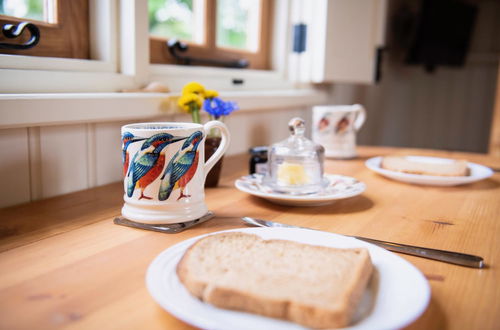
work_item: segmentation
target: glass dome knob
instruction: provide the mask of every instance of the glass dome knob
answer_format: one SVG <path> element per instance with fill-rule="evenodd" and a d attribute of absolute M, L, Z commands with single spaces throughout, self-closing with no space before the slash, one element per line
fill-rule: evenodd
<path fill-rule="evenodd" d="M 301 136 L 304 135 L 305 129 L 305 122 L 302 118 L 298 117 L 294 117 L 288 122 L 289 129 L 292 135 L 297 135 Z"/>

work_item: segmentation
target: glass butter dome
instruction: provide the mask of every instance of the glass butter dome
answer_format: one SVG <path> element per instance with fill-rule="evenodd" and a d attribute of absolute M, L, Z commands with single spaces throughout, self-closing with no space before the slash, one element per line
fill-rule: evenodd
<path fill-rule="evenodd" d="M 323 183 L 324 148 L 320 145 L 314 143 L 304 136 L 305 130 L 305 121 L 297 117 L 289 121 L 289 127 L 291 134 L 287 139 L 271 146 L 268 158 L 268 174 L 266 184 L 270 186 L 275 190 L 280 192 L 292 194 L 306 194 L 315 193 L 322 189 Z"/>

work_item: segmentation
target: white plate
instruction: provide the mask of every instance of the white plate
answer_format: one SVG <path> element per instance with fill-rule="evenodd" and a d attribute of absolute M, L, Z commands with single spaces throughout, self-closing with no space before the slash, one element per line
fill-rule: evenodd
<path fill-rule="evenodd" d="M 392 179 L 408 183 L 425 185 L 450 186 L 466 184 L 478 181 L 489 177 L 494 173 L 490 168 L 477 164 L 468 162 L 467 164 L 470 170 L 470 176 L 455 176 L 451 177 L 414 174 L 399 172 L 381 168 L 382 157 L 374 157 L 367 160 L 365 164 L 368 168 L 382 175 Z M 406 156 L 407 159 L 421 162 L 434 163 L 448 163 L 456 160 L 451 159 L 434 157 L 416 156 Z"/>
<path fill-rule="evenodd" d="M 328 185 L 322 191 L 314 194 L 300 195 L 293 195 L 275 192 L 263 183 L 263 175 L 253 175 L 243 176 L 235 181 L 235 185 L 237 189 L 255 196 L 263 198 L 278 204 L 293 206 L 316 206 L 329 204 L 337 200 L 348 198 L 361 194 L 366 188 L 365 184 L 352 177 L 337 175 L 324 175 Z"/>
<path fill-rule="evenodd" d="M 374 273 L 357 311 L 355 323 L 347 329 L 392 329 L 401 328 L 416 320 L 425 310 L 430 300 L 430 286 L 420 271 L 407 261 L 386 250 L 371 244 L 349 237 L 325 232 L 294 228 L 247 228 L 227 231 L 237 231 L 256 234 L 265 239 L 285 239 L 310 244 L 342 248 L 364 247 L 368 249 L 375 268 Z M 242 312 L 221 309 L 202 302 L 190 294 L 180 282 L 176 273 L 176 267 L 184 253 L 193 243 L 205 235 L 201 235 L 177 244 L 165 250 L 154 259 L 147 270 L 146 281 L 147 287 L 154 300 L 167 311 L 176 317 L 194 326 L 205 329 L 264 329 L 283 330 L 304 329 L 302 326 L 289 322 Z"/>

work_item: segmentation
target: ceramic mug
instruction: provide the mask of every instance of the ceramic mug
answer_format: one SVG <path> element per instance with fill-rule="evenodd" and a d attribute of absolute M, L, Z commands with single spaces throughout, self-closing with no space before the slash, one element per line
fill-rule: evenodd
<path fill-rule="evenodd" d="M 230 137 L 228 129 L 221 121 L 210 121 L 204 125 L 193 123 L 163 122 L 129 124 L 121 127 L 122 141 L 124 184 L 124 205 L 122 209 L 122 215 L 127 219 L 138 222 L 154 224 L 178 223 L 196 219 L 205 215 L 208 211 L 204 198 L 204 184 L 207 174 L 228 148 Z M 205 162 L 205 136 L 213 128 L 219 129 L 222 137 L 220 145 L 216 152 Z"/>
<path fill-rule="evenodd" d="M 361 128 L 365 121 L 366 117 L 366 112 L 363 106 L 357 104 L 352 105 L 326 106 L 317 106 L 313 107 L 312 136 L 314 142 L 322 145 L 325 149 L 325 156 L 333 158 L 351 158 L 356 157 L 356 132 Z"/>

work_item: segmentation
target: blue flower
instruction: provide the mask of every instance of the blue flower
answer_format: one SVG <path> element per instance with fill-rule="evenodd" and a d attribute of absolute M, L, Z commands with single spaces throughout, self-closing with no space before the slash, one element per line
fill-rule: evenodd
<path fill-rule="evenodd" d="M 204 110 L 210 114 L 210 115 L 216 119 L 219 119 L 220 117 L 227 116 L 233 112 L 233 111 L 238 110 L 238 106 L 235 102 L 227 101 L 227 102 L 217 97 L 213 97 L 215 98 L 205 99 L 203 106 Z"/>

